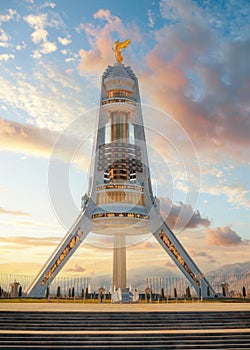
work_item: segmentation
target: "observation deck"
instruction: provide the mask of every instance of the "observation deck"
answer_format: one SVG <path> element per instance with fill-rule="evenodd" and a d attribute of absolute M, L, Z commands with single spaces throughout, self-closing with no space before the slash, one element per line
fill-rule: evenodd
<path fill-rule="evenodd" d="M 119 97 L 115 97 L 103 99 L 101 103 L 104 110 L 109 112 L 118 111 L 128 112 L 132 113 L 136 111 L 137 107 L 137 103 L 136 103 L 135 99 L 128 98 L 121 96 Z"/>

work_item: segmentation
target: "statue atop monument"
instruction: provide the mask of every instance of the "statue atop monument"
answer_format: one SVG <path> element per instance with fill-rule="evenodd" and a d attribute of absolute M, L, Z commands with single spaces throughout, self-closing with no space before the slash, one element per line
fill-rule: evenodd
<path fill-rule="evenodd" d="M 123 59 L 122 55 L 121 54 L 128 46 L 130 43 L 130 39 L 128 39 L 122 42 L 118 42 L 120 41 L 118 40 L 114 42 L 115 46 L 115 48 L 112 48 L 115 53 L 115 55 L 117 63 L 122 63 Z"/>

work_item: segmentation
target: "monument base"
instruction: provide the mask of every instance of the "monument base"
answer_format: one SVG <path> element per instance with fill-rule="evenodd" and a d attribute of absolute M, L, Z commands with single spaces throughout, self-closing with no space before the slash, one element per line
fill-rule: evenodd
<path fill-rule="evenodd" d="M 120 288 L 118 289 L 112 293 L 112 303 L 138 303 L 139 301 L 139 293 L 137 289 L 127 288 Z"/>

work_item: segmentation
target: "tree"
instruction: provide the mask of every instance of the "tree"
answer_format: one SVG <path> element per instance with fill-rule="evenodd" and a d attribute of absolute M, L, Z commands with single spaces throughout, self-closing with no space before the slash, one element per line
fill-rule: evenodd
<path fill-rule="evenodd" d="M 244 299 L 246 296 L 246 289 L 244 285 L 242 289 L 243 295 Z"/>
<path fill-rule="evenodd" d="M 49 292 L 50 293 L 49 287 L 47 287 L 46 290 L 46 298 L 50 297 L 49 296 Z"/>
<path fill-rule="evenodd" d="M 72 294 L 71 288 L 69 288 L 68 294 L 69 298 L 71 298 Z"/>
<path fill-rule="evenodd" d="M 188 286 L 186 289 L 186 297 L 189 298 L 191 297 L 190 287 Z"/>
<path fill-rule="evenodd" d="M 74 299 L 75 295 L 75 287 L 73 285 L 72 290 L 72 296 Z"/>
<path fill-rule="evenodd" d="M 18 291 L 18 297 L 21 297 L 22 295 L 22 287 L 20 284 Z"/>
<path fill-rule="evenodd" d="M 61 296 L 61 290 L 59 285 L 57 288 L 57 298 L 60 298 Z"/>
<path fill-rule="evenodd" d="M 174 290 L 174 298 L 177 299 L 177 291 L 175 287 Z"/>

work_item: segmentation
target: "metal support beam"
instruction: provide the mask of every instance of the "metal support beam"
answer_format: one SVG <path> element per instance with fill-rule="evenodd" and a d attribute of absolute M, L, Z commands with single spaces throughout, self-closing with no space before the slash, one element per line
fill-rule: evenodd
<path fill-rule="evenodd" d="M 90 230 L 90 220 L 85 215 L 85 211 L 81 213 L 70 230 L 69 230 L 60 244 L 48 260 L 40 271 L 37 276 L 24 293 L 29 297 L 44 297 L 47 288 L 62 268 L 74 253 L 88 234 Z"/>
<path fill-rule="evenodd" d="M 168 226 L 167 224 L 161 216 L 155 212 L 155 215 L 158 216 L 158 220 L 159 224 L 157 229 L 152 233 L 156 239 L 181 271 L 193 286 L 198 296 L 202 297 L 200 298 L 214 297 L 216 294 L 212 287 L 201 271 L 181 244 L 180 242 Z M 156 218 L 155 216 L 154 221 L 157 222 Z"/>

